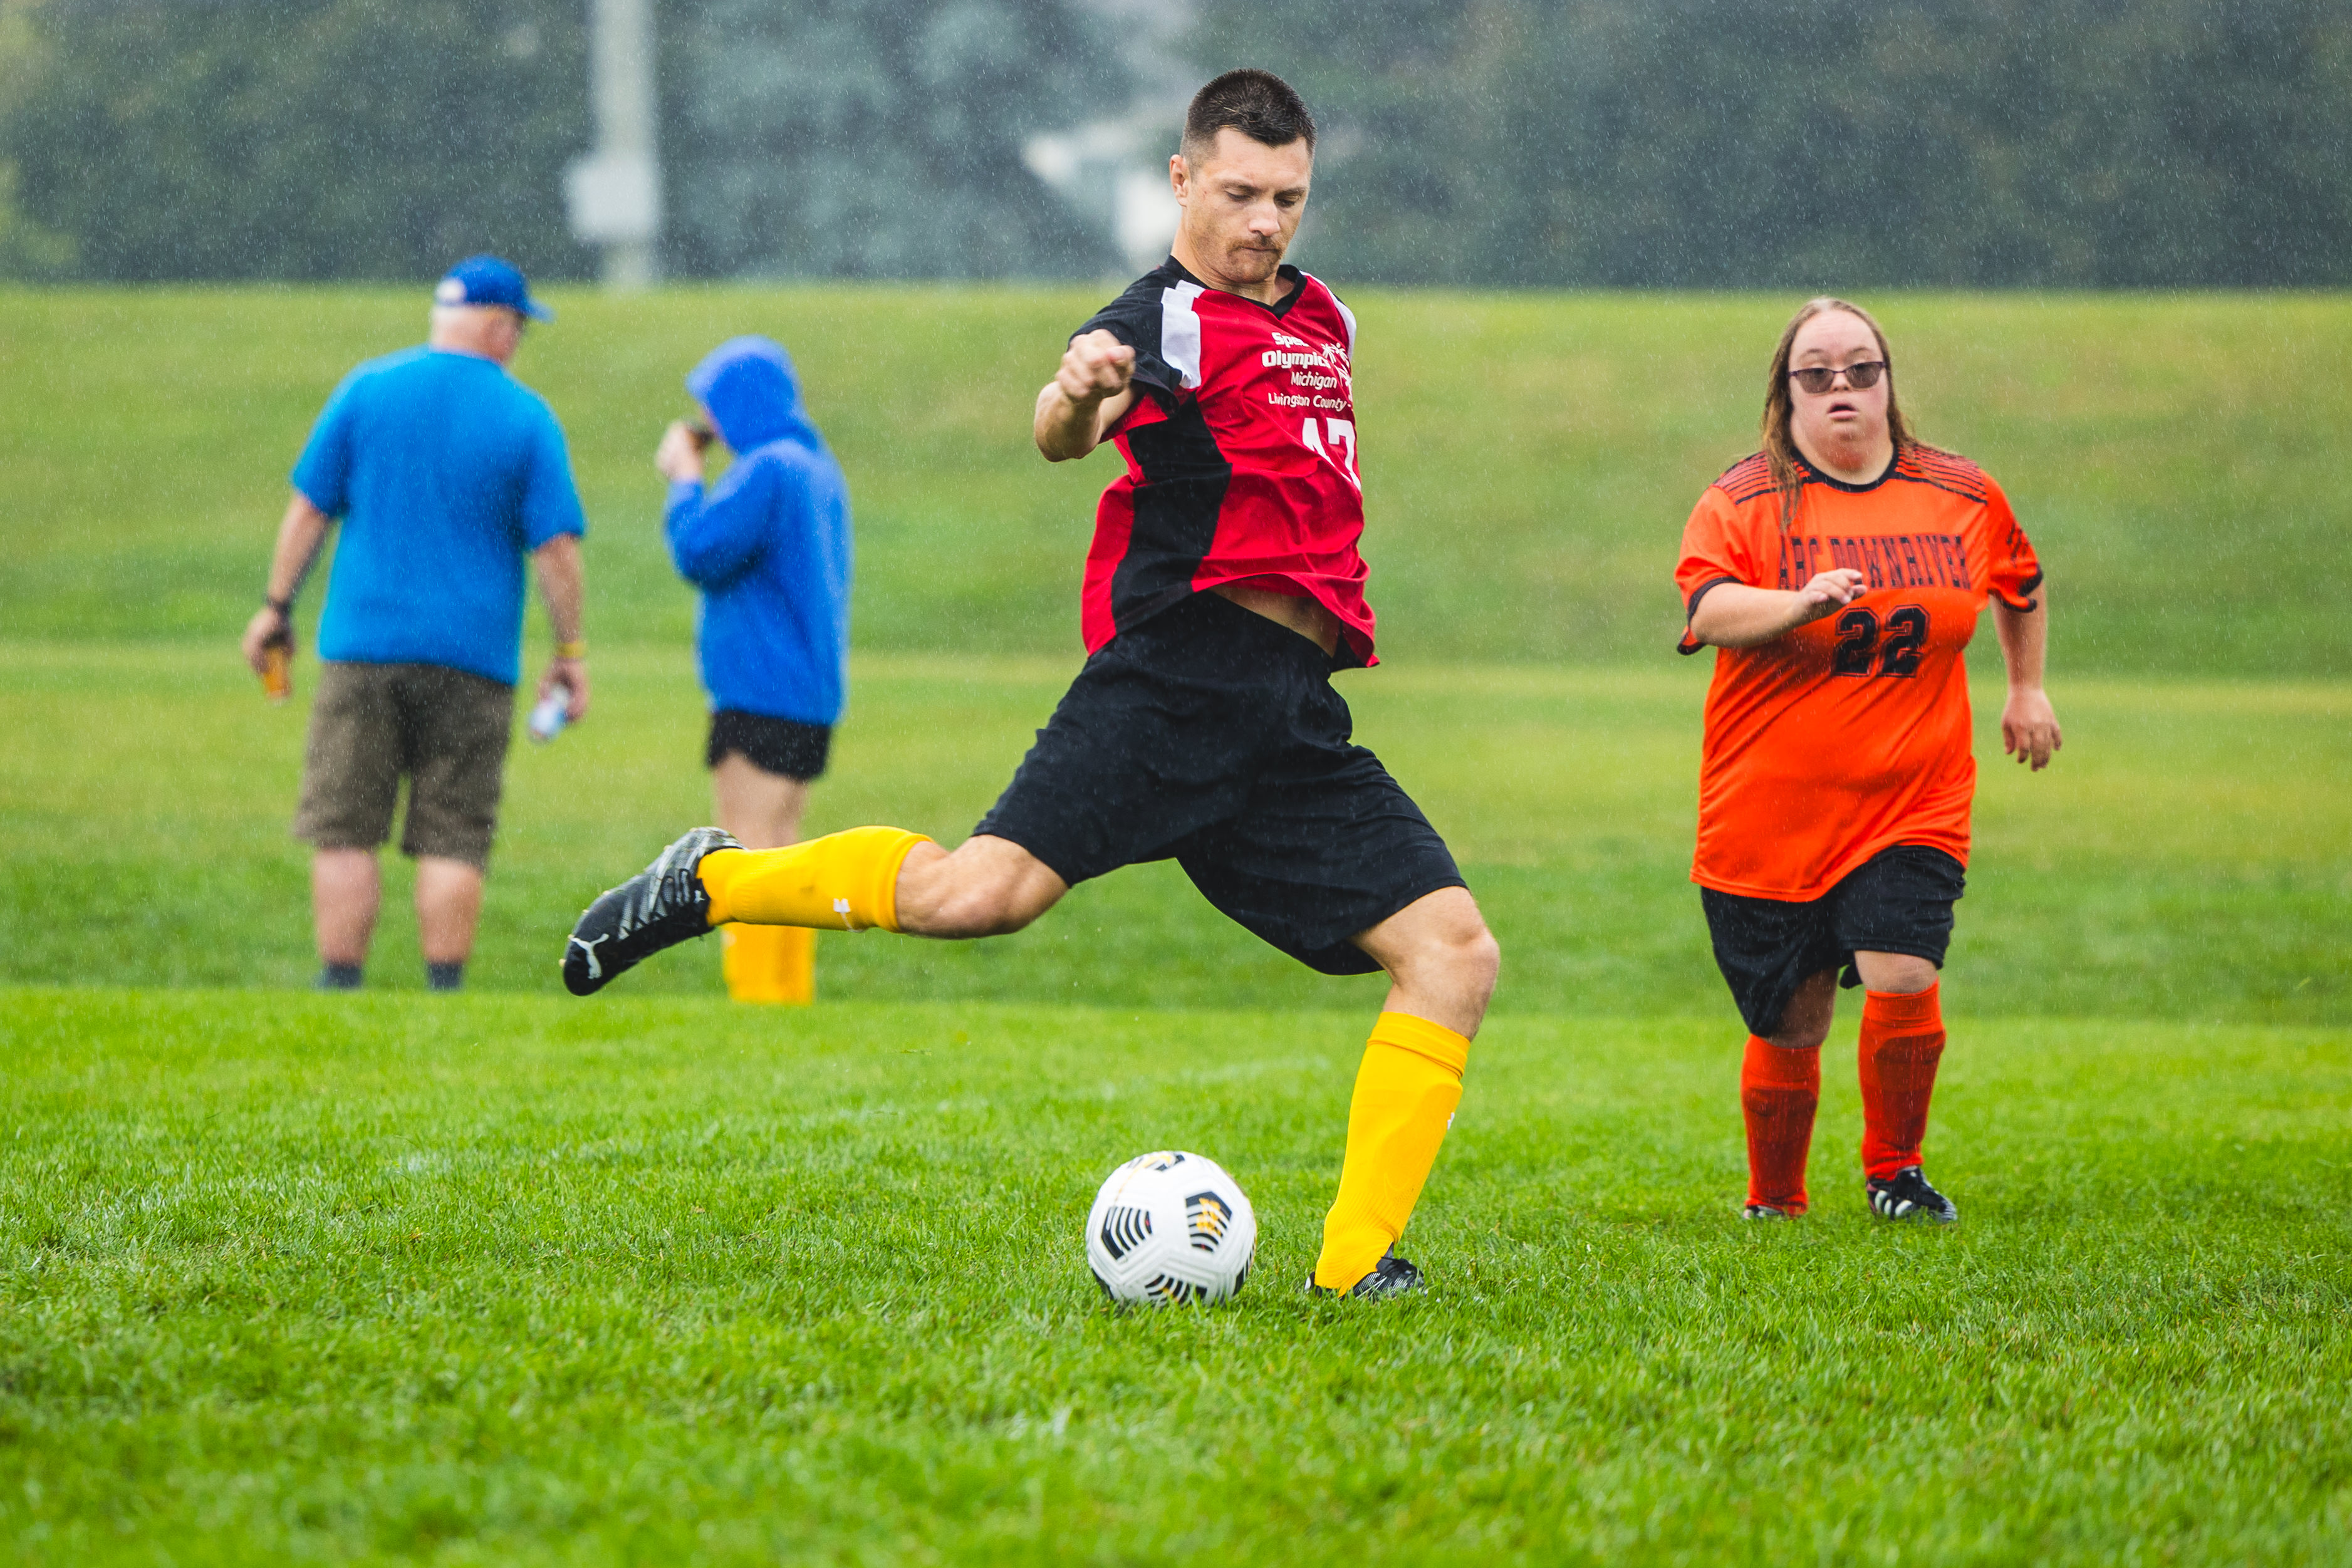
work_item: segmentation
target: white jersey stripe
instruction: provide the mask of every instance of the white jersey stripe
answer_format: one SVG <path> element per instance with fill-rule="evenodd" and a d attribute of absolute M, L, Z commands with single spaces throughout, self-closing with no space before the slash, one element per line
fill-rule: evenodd
<path fill-rule="evenodd" d="M 1199 389 L 1202 385 L 1202 327 L 1192 303 L 1203 292 L 1200 285 L 1181 281 L 1163 291 L 1160 356 L 1184 389 Z"/>

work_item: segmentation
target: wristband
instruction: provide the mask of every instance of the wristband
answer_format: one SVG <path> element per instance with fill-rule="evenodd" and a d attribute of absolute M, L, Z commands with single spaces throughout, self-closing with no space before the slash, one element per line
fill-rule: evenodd
<path fill-rule="evenodd" d="M 282 600 L 265 596 L 265 607 L 275 612 L 282 618 L 289 619 L 293 601 L 291 597 Z"/>
<path fill-rule="evenodd" d="M 558 660 L 574 661 L 584 659 L 589 646 L 583 638 L 566 642 L 559 642 L 554 645 L 553 655 Z"/>

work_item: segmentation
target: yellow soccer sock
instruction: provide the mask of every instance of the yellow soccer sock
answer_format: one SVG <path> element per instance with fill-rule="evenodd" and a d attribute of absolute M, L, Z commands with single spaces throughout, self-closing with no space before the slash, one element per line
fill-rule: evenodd
<path fill-rule="evenodd" d="M 1458 1104 L 1470 1041 L 1463 1035 L 1412 1015 L 1383 1011 L 1369 1040 L 1351 1099 L 1345 1158 L 1337 1197 L 1326 1218 L 1323 1248 L 1315 1270 L 1315 1283 L 1327 1289 L 1347 1290 L 1368 1274 L 1399 1238 L 1409 1220 Z"/>
<path fill-rule="evenodd" d="M 814 931 L 806 927 L 730 924 L 720 928 L 723 975 L 730 996 L 738 1002 L 806 1005 L 814 1000 Z"/>
<path fill-rule="evenodd" d="M 773 850 L 717 850 L 704 856 L 697 873 L 711 900 L 709 921 L 713 927 L 731 921 L 761 925 L 792 925 L 836 930 L 897 929 L 895 897 L 897 875 L 914 845 L 929 841 L 925 836 L 893 828 L 875 826 L 854 829 Z"/>

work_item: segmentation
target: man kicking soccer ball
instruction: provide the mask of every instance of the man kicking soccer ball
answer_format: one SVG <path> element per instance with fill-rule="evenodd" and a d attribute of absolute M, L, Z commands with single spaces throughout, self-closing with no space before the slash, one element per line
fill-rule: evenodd
<path fill-rule="evenodd" d="M 1174 858 L 1214 905 L 1272 945 L 1328 975 L 1387 972 L 1392 983 L 1354 1085 L 1343 1171 L 1310 1288 L 1377 1298 L 1419 1289 L 1421 1272 L 1394 1253 L 1457 1105 L 1467 1053 L 1495 984 L 1499 952 L 1444 843 L 1370 751 L 1350 744 L 1351 719 L 1328 674 L 1373 661 L 1350 379 L 1355 319 L 1321 282 L 1282 262 L 1308 196 L 1316 129 L 1298 95 L 1271 73 L 1238 69 L 1210 82 L 1193 99 L 1170 178 L 1183 213 L 1171 256 L 1085 324 L 1036 402 L 1034 439 L 1050 462 L 1082 457 L 1109 438 L 1128 463 L 1101 500 L 1083 590 L 1087 664 L 994 808 L 952 854 L 922 836 L 888 827 L 863 827 L 780 849 L 748 851 L 715 828 L 688 832 L 637 877 L 601 896 L 580 920 L 563 958 L 568 988 L 585 996 L 655 952 L 731 922 L 972 938 L 1023 929 L 1076 883 L 1128 864 Z"/>

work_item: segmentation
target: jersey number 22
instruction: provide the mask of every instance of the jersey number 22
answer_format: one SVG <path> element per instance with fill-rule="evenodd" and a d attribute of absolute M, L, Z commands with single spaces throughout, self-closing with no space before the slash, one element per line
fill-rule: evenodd
<path fill-rule="evenodd" d="M 1920 606 L 1906 605 L 1890 612 L 1885 622 L 1883 644 L 1881 619 L 1872 610 L 1857 607 L 1844 611 L 1836 622 L 1837 639 L 1832 664 L 1833 674 L 1843 676 L 1869 676 L 1875 664 L 1877 674 L 1905 679 L 1916 674 L 1929 630 L 1928 613 Z"/>

